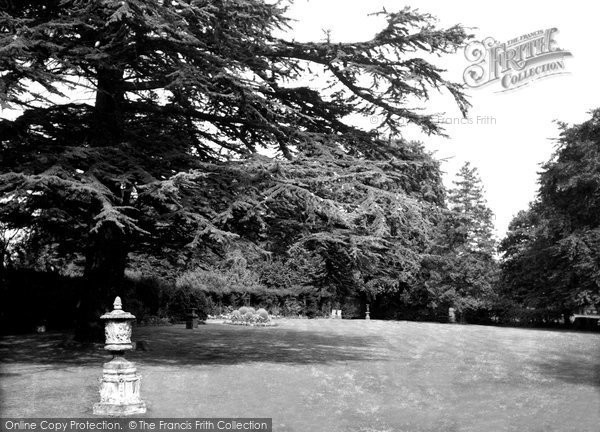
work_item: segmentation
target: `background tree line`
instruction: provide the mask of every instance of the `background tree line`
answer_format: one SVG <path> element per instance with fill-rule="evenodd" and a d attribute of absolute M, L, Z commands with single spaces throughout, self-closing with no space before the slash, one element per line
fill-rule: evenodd
<path fill-rule="evenodd" d="M 560 123 L 561 132 L 552 158 L 543 165 L 539 178 L 540 185 L 538 194 L 527 210 L 520 211 L 512 221 L 507 234 L 499 246 L 503 255 L 499 292 L 506 300 L 507 312 L 516 307 L 525 308 L 535 321 L 566 320 L 573 313 L 588 308 L 594 310 L 600 308 L 600 150 L 600 110 L 593 110 L 590 119 L 581 124 L 570 126 Z"/>

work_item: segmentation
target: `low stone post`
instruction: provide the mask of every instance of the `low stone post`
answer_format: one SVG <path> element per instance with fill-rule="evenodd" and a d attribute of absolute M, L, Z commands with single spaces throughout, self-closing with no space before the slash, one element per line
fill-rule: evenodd
<path fill-rule="evenodd" d="M 366 320 L 370 320 L 370 307 L 368 303 L 366 306 L 366 314 L 365 318 Z"/>
<path fill-rule="evenodd" d="M 186 329 L 193 329 L 198 328 L 198 323 L 199 317 L 196 313 L 196 309 L 192 308 L 186 317 Z"/>
<path fill-rule="evenodd" d="M 140 391 L 141 376 L 137 374 L 136 365 L 124 358 L 124 352 L 133 349 L 131 341 L 132 323 L 136 316 L 122 310 L 121 298 L 116 297 L 112 312 L 103 315 L 99 318 L 105 321 L 105 330 L 106 344 L 104 348 L 113 355 L 113 359 L 103 365 L 103 375 L 100 388 L 100 402 L 93 405 L 93 411 L 94 415 L 113 416 L 120 416 L 146 413 L 146 404 L 141 400 Z"/>
<path fill-rule="evenodd" d="M 451 307 L 448 310 L 448 322 L 451 323 L 456 323 L 455 309 Z"/>

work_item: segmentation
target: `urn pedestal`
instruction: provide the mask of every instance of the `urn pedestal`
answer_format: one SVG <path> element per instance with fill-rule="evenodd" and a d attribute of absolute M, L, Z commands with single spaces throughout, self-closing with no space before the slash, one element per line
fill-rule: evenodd
<path fill-rule="evenodd" d="M 451 323 L 456 323 L 456 320 L 455 309 L 451 307 L 448 310 L 448 322 Z"/>
<path fill-rule="evenodd" d="M 198 328 L 198 325 L 199 317 L 196 313 L 196 309 L 192 307 L 186 316 L 186 329 L 194 329 Z"/>
<path fill-rule="evenodd" d="M 132 322 L 136 317 L 122 310 L 121 299 L 117 297 L 114 304 L 114 310 L 100 317 L 105 321 L 105 332 L 106 342 L 105 349 L 113 355 L 113 359 L 104 364 L 100 390 L 100 402 L 93 405 L 93 413 L 97 415 L 110 416 L 120 416 L 146 413 L 146 404 L 141 400 L 140 391 L 141 376 L 138 374 L 134 363 L 124 359 L 124 352 L 134 348 L 131 342 Z"/>

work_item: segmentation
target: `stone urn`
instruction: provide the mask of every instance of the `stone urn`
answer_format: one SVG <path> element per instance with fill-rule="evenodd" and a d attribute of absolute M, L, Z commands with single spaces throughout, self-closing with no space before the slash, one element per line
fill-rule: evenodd
<path fill-rule="evenodd" d="M 146 413 L 146 404 L 141 400 L 140 391 L 141 376 L 138 374 L 134 363 L 124 359 L 124 353 L 134 348 L 131 341 L 132 323 L 136 316 L 122 310 L 121 299 L 117 296 L 113 305 L 114 310 L 99 317 L 105 322 L 105 349 L 113 355 L 112 360 L 104 364 L 100 388 L 100 402 L 93 405 L 93 413 L 97 415 L 112 416 L 121 416 Z"/>

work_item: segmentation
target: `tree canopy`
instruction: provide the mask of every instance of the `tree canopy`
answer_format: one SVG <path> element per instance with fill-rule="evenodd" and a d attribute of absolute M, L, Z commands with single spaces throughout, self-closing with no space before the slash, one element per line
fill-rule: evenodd
<path fill-rule="evenodd" d="M 474 320 L 487 319 L 494 299 L 497 266 L 495 258 L 496 243 L 493 233 L 493 214 L 487 205 L 481 180 L 477 168 L 466 162 L 457 173 L 453 188 L 448 191 L 448 209 L 442 213 L 437 226 L 437 235 L 423 266 L 425 275 L 423 285 L 426 290 L 426 296 L 431 307 L 454 307 L 462 316 Z"/>
<path fill-rule="evenodd" d="M 600 153 L 600 110 L 591 112 L 591 118 L 582 124 L 570 126 L 560 123 L 561 131 L 553 157 L 544 165 L 540 177 L 540 187 L 538 197 L 527 210 L 519 213 L 510 224 L 508 234 L 501 244 L 503 254 L 502 275 L 505 294 L 526 306 L 545 310 L 551 313 L 568 315 L 579 308 L 600 303 Z"/>
<path fill-rule="evenodd" d="M 468 105 L 460 85 L 444 80 L 441 69 L 423 59 L 422 53 L 440 54 L 454 52 L 468 37 L 463 28 L 436 29 L 433 17 L 410 9 L 379 13 L 386 25 L 369 40 L 353 42 L 316 41 L 303 43 L 285 37 L 290 23 L 284 3 L 247 0 L 190 1 L 117 0 L 30 0 L 4 3 L 0 19 L 0 94 L 1 105 L 25 109 L 17 119 L 0 121 L 1 150 L 0 197 L 5 203 L 0 218 L 10 228 L 26 228 L 31 249 L 44 248 L 51 256 L 73 261 L 85 261 L 86 275 L 100 285 L 117 285 L 130 252 L 158 253 L 188 245 L 203 247 L 208 240 L 217 242 L 230 235 L 215 219 L 232 206 L 235 181 L 242 182 L 240 173 L 227 170 L 229 165 L 269 148 L 277 157 L 303 163 L 310 174 L 312 152 L 325 146 L 357 161 L 371 159 L 385 161 L 390 148 L 380 133 L 400 133 L 400 125 L 407 121 L 430 133 L 442 133 L 431 114 L 411 108 L 413 102 L 427 99 L 431 90 L 446 90 L 464 113 Z M 192 196 L 201 176 L 213 179 L 221 194 L 200 202 Z M 379 116 L 378 130 L 365 131 L 345 121 L 350 113 Z M 251 174 L 252 162 L 241 166 Z"/>
<path fill-rule="evenodd" d="M 325 146 L 291 160 L 276 160 L 262 156 L 226 164 L 208 164 L 205 168 L 176 176 L 177 187 L 171 189 L 185 200 L 184 208 L 195 209 L 194 215 L 203 214 L 205 229 L 188 244 L 188 253 L 193 256 L 201 246 L 216 242 L 226 247 L 228 238 L 252 243 L 257 254 L 284 257 L 299 250 L 319 256 L 325 263 L 327 269 L 324 284 L 374 296 L 383 292 L 394 292 L 413 279 L 419 271 L 421 256 L 432 240 L 433 217 L 442 203 L 444 194 L 438 162 L 425 152 L 419 144 L 396 141 L 387 144 L 387 160 L 375 160 L 352 157 L 341 150 Z M 190 235 L 184 218 L 164 226 L 171 236 Z"/>

